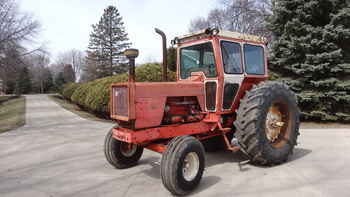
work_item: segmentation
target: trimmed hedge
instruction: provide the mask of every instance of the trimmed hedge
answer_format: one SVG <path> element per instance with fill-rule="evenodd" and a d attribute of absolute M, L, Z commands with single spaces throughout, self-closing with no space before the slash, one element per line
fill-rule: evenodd
<path fill-rule="evenodd" d="M 77 83 L 67 83 L 69 84 L 65 84 L 62 91 L 62 95 L 65 99 L 70 100 L 71 100 L 71 97 L 75 91 L 79 86 L 79 84 Z"/>
<path fill-rule="evenodd" d="M 127 73 L 103 78 L 92 81 L 87 83 L 79 84 L 69 84 L 64 87 L 63 94 L 65 98 L 70 100 L 86 110 L 98 114 L 102 116 L 109 116 L 109 108 L 110 92 L 110 88 L 112 83 L 126 82 L 128 79 Z M 136 68 L 136 81 L 141 82 L 154 82 L 161 81 L 162 75 L 162 67 L 158 64 L 145 64 Z M 168 71 L 168 75 L 169 81 L 175 81 L 176 77 L 175 72 Z"/>

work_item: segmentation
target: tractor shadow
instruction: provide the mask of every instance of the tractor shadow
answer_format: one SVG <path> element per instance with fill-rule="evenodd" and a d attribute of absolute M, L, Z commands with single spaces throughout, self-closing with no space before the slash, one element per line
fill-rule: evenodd
<path fill-rule="evenodd" d="M 248 162 L 250 158 L 243 153 L 239 151 L 235 153 L 225 150 L 214 152 L 206 152 L 206 168 L 211 168 L 225 163 L 232 164 L 232 166 L 237 165 L 240 172 L 245 172 L 251 170 L 252 167 L 265 168 L 273 168 L 278 167 L 281 165 L 271 166 L 264 166 L 254 165 Z M 140 160 L 139 165 L 144 166 L 148 166 L 144 169 L 140 172 L 154 179 L 161 180 L 160 172 L 160 168 L 161 154 L 159 157 L 153 156 Z M 221 178 L 218 176 L 205 176 L 205 173 L 198 187 L 191 195 L 198 194 L 207 189 L 215 185 L 221 181 Z M 293 153 L 287 162 L 294 162 L 306 156 L 312 152 L 311 150 L 302 148 L 295 148 Z"/>
<path fill-rule="evenodd" d="M 140 172 L 154 179 L 156 179 L 161 180 L 160 171 L 160 163 L 161 157 L 148 157 L 139 162 L 140 165 L 151 166 L 151 167 L 143 170 Z M 196 194 L 208 189 L 209 187 L 213 186 L 221 181 L 221 178 L 217 176 L 205 176 L 205 174 L 202 178 L 201 182 L 196 190 L 193 191 L 189 196 Z"/>
<path fill-rule="evenodd" d="M 247 166 L 252 166 L 256 167 L 265 168 L 277 167 L 281 165 L 269 166 L 264 166 L 252 164 L 249 161 L 249 157 L 240 151 L 239 151 L 235 153 L 229 152 L 231 151 L 221 150 L 223 151 L 208 153 L 206 155 L 206 168 L 208 168 L 225 163 L 237 164 L 239 168 L 240 171 L 242 172 L 250 170 L 251 169 Z M 312 152 L 313 151 L 309 149 L 299 148 L 295 148 L 292 155 L 291 155 L 286 163 L 293 162 L 294 162 L 306 156 Z"/>
<path fill-rule="evenodd" d="M 140 160 L 139 165 L 140 165 L 150 166 L 151 167 L 143 170 L 142 169 L 142 173 L 146 174 L 146 175 L 155 179 L 160 179 L 160 166 L 161 154 L 160 157 L 150 157 Z"/>
<path fill-rule="evenodd" d="M 309 149 L 299 148 L 295 148 L 292 155 L 290 157 L 288 161 L 286 162 L 291 162 L 299 159 L 304 157 L 312 152 L 313 151 Z"/>
<path fill-rule="evenodd" d="M 248 160 L 248 157 L 241 152 L 232 153 L 231 151 L 223 150 L 215 152 L 207 152 L 206 155 L 206 168 L 215 166 L 219 164 L 228 163 L 237 163 Z"/>
<path fill-rule="evenodd" d="M 240 166 L 240 170 L 243 171 L 245 171 L 246 167 L 247 168 L 249 167 L 245 165 L 250 165 L 259 168 L 278 168 L 284 165 L 292 162 L 296 162 L 298 160 L 303 158 L 312 152 L 312 150 L 308 149 L 300 148 L 296 148 L 292 151 L 294 152 L 291 154 L 286 162 L 278 165 L 257 165 L 249 163 L 244 165 L 243 165 L 242 169 Z"/>
<path fill-rule="evenodd" d="M 255 167 L 266 168 L 277 167 L 280 165 L 274 166 L 264 166 L 254 165 L 248 162 L 250 158 L 240 151 L 233 153 L 229 151 L 225 150 L 214 152 L 206 152 L 206 168 L 209 168 L 226 163 L 237 164 L 241 172 L 250 170 L 249 166 L 253 165 Z M 140 160 L 139 165 L 147 165 L 152 167 L 143 170 L 142 172 L 151 177 L 156 179 L 160 179 L 160 167 L 161 155 L 158 157 L 153 156 Z M 306 156 L 312 152 L 312 150 L 301 148 L 295 148 L 292 155 L 288 159 L 287 163 L 296 161 Z M 210 182 L 212 181 L 207 181 Z"/>

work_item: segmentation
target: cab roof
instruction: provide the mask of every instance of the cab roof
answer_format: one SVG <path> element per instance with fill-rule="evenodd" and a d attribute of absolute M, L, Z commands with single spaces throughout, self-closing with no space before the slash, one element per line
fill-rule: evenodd
<path fill-rule="evenodd" d="M 201 39 L 212 35 L 236 39 L 247 41 L 257 42 L 265 44 L 266 42 L 267 44 L 267 38 L 259 36 L 246 34 L 236 32 L 214 29 L 215 32 L 213 33 L 213 29 L 203 29 L 203 30 L 196 32 L 188 34 L 175 38 L 177 41 L 181 43 L 189 41 Z M 208 32 L 211 32 L 212 34 L 208 34 Z"/>

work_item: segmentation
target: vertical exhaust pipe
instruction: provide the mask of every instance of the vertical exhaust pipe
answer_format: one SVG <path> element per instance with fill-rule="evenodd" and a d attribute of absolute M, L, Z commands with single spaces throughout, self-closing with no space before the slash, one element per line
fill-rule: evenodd
<path fill-rule="evenodd" d="M 161 34 L 162 39 L 163 55 L 163 74 L 162 79 L 163 81 L 167 81 L 168 80 L 167 75 L 167 41 L 166 36 L 164 32 L 157 28 L 155 28 L 156 34 L 157 32 L 160 36 Z"/>

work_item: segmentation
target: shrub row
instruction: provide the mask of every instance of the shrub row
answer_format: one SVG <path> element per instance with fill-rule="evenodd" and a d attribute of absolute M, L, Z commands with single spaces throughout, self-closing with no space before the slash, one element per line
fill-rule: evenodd
<path fill-rule="evenodd" d="M 67 100 L 71 100 L 71 97 L 75 91 L 79 86 L 79 84 L 75 83 L 68 83 L 66 84 L 65 84 L 63 88 L 61 93 L 63 97 L 67 99 Z"/>
<path fill-rule="evenodd" d="M 110 89 L 112 83 L 126 82 L 128 79 L 127 73 L 103 78 L 95 80 L 90 82 L 84 83 L 73 83 L 65 85 L 62 94 L 65 98 L 77 104 L 84 109 L 102 116 L 109 116 L 109 111 Z M 162 70 L 160 64 L 146 64 L 136 68 L 136 81 L 141 82 L 154 82 L 161 81 L 162 75 Z M 169 81 L 175 81 L 176 77 L 174 72 L 169 71 L 168 75 Z"/>

